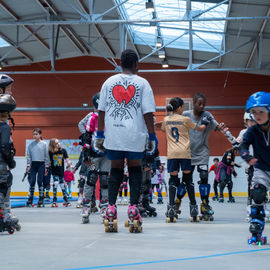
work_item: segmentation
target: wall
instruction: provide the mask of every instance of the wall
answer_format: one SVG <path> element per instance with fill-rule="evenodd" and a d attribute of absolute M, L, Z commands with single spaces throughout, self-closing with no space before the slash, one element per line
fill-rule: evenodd
<path fill-rule="evenodd" d="M 142 73 L 138 74 L 148 79 L 153 89 L 157 106 L 165 106 L 165 98 L 177 96 L 188 98 L 192 98 L 196 92 L 203 92 L 207 97 L 207 105 L 240 105 L 244 106 L 249 95 L 255 91 L 269 91 L 270 80 L 269 76 L 254 75 L 241 73 L 221 72 L 211 72 L 169 73 Z M 91 96 L 100 90 L 102 84 L 111 74 L 107 73 L 96 74 L 59 74 L 47 75 L 41 74 L 11 75 L 15 78 L 14 89 L 14 95 L 17 101 L 18 107 L 80 107 L 82 103 L 90 103 Z M 69 139 L 76 138 L 80 135 L 77 126 L 78 122 L 88 113 L 84 111 L 77 111 L 55 112 L 16 112 L 13 114 L 16 124 L 16 128 L 13 133 L 13 137 L 17 151 L 17 156 L 25 156 L 25 139 L 32 139 L 32 131 L 34 127 L 40 127 L 43 131 L 43 137 L 47 139 L 54 137 L 61 139 Z M 56 61 L 56 70 L 80 70 L 98 69 L 113 70 L 112 66 L 102 58 L 92 57 L 80 57 L 76 58 Z M 243 110 L 215 110 L 211 112 L 219 122 L 223 121 L 230 127 L 233 134 L 237 135 L 243 126 Z M 209 139 L 209 143 L 211 152 L 211 156 L 221 156 L 230 145 L 221 133 L 216 132 L 212 132 Z M 38 63 L 31 66 L 9 68 L 9 70 L 50 70 L 50 63 Z M 166 143 L 164 134 L 158 131 L 160 154 L 166 156 Z M 160 68 L 159 65 L 142 64 L 140 68 L 151 69 Z M 156 112 L 158 122 L 162 120 L 164 116 L 164 112 Z"/>

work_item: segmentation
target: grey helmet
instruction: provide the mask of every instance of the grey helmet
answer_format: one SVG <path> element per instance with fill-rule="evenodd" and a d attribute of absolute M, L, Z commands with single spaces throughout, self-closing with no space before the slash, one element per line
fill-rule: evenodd
<path fill-rule="evenodd" d="M 0 94 L 0 112 L 9 112 L 9 113 L 16 109 L 16 102 L 12 95 L 6 94 Z"/>
<path fill-rule="evenodd" d="M 0 74 L 0 87 L 3 91 L 4 94 L 5 92 L 5 88 L 9 85 L 13 83 L 14 81 L 11 77 L 5 74 Z"/>

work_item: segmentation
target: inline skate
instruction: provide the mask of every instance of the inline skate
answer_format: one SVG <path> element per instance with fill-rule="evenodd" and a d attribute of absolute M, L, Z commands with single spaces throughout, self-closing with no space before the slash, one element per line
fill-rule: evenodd
<path fill-rule="evenodd" d="M 51 207 L 54 207 L 52 208 L 57 207 L 58 207 L 57 201 L 57 197 L 53 197 L 53 201 Z"/>
<path fill-rule="evenodd" d="M 228 201 L 226 202 L 231 203 L 235 203 L 235 198 L 233 197 L 229 197 Z"/>
<path fill-rule="evenodd" d="M 72 205 L 71 204 L 68 199 L 66 195 L 63 197 L 64 202 L 63 205 L 64 207 L 68 207 Z"/>
<path fill-rule="evenodd" d="M 137 205 L 129 205 L 128 212 L 128 219 L 125 223 L 125 227 L 129 227 L 129 232 L 132 233 L 138 233 L 142 232 L 142 221 L 141 216 L 139 210 L 136 206 Z"/>
<path fill-rule="evenodd" d="M 167 208 L 167 210 L 165 214 L 166 216 L 166 222 L 169 223 L 174 223 L 176 222 L 176 218 L 175 205 L 168 205 Z"/>
<path fill-rule="evenodd" d="M 115 205 L 111 205 L 109 204 L 107 209 L 105 213 L 105 217 L 104 222 L 105 232 L 116 232 L 118 231 L 117 222 L 117 209 Z"/>
<path fill-rule="evenodd" d="M 82 209 L 80 214 L 82 218 L 82 223 L 85 224 L 89 223 L 89 218 L 91 210 L 91 208 L 90 201 L 88 200 L 83 200 L 82 205 Z"/>
<path fill-rule="evenodd" d="M 37 207 L 41 208 L 39 207 L 45 207 L 44 201 L 44 197 L 42 196 L 41 198 L 40 196 L 37 204 Z"/>
<path fill-rule="evenodd" d="M 220 196 L 218 202 L 220 203 L 224 203 L 224 197 L 222 196 Z"/>
<path fill-rule="evenodd" d="M 190 222 L 199 222 L 200 220 L 199 216 L 198 215 L 198 207 L 195 203 L 195 205 L 190 204 Z"/>
<path fill-rule="evenodd" d="M 201 204 L 201 213 L 200 220 L 209 221 L 207 220 L 212 221 L 214 220 L 213 213 L 214 215 L 214 212 L 211 207 L 206 201 L 207 200 L 203 200 L 203 202 Z"/>
<path fill-rule="evenodd" d="M 33 207 L 34 206 L 33 201 L 33 196 L 29 196 L 28 201 L 27 199 L 26 206 L 29 207 Z"/>

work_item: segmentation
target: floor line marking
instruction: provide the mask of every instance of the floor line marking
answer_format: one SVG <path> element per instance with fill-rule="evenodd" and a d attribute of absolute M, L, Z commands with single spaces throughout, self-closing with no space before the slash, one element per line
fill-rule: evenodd
<path fill-rule="evenodd" d="M 265 251 L 270 251 L 270 248 L 267 248 L 263 249 L 255 249 L 240 251 L 224 253 L 219 254 L 215 254 L 203 256 L 191 257 L 174 259 L 166 260 L 161 260 L 149 261 L 133 263 L 120 264 L 110 265 L 105 265 L 97 266 L 82 268 L 75 268 L 65 269 L 68 270 L 90 270 L 94 269 L 111 268 L 116 267 L 133 266 L 150 264 L 165 263 L 170 262 L 185 261 L 202 259 L 218 257 L 225 256 L 241 254 L 256 252 Z"/>

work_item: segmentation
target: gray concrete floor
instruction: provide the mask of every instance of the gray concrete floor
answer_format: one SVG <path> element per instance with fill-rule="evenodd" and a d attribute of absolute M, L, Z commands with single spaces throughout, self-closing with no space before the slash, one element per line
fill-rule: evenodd
<path fill-rule="evenodd" d="M 127 206 L 118 206 L 118 233 L 104 233 L 104 227 L 98 213 L 93 214 L 89 224 L 81 224 L 80 210 L 75 208 L 75 202 L 71 208 L 60 207 L 54 208 L 47 206 L 43 208 L 23 208 L 13 209 L 14 214 L 20 219 L 22 230 L 11 235 L 4 233 L 0 233 L 0 270 L 35 269 L 49 270 L 80 269 L 129 269 L 133 270 L 144 269 L 188 269 L 225 269 L 269 269 L 270 245 L 260 246 L 248 246 L 247 241 L 249 235 L 248 228 L 249 224 L 245 221 L 246 215 L 246 198 L 236 198 L 236 204 L 210 202 L 215 212 L 215 220 L 211 222 L 190 223 L 188 201 L 185 197 L 182 207 L 182 214 L 175 224 L 166 224 L 164 216 L 166 205 L 154 205 L 157 209 L 158 217 L 144 218 L 143 223 L 143 232 L 139 234 L 131 234 L 124 226 L 127 214 Z M 270 236 L 270 224 L 266 223 L 264 234 Z"/>

